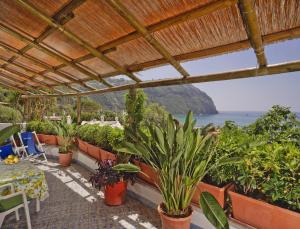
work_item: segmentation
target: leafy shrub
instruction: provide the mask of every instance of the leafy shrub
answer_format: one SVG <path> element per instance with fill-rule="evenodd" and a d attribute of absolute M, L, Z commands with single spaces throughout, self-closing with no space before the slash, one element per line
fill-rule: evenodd
<path fill-rule="evenodd" d="M 30 131 L 36 131 L 38 133 L 43 134 L 56 135 L 57 133 L 57 131 L 54 124 L 50 121 L 43 121 L 35 120 L 27 123 L 27 130 Z"/>
<path fill-rule="evenodd" d="M 17 110 L 13 108 L 1 105 L 0 106 L 0 122 L 11 122 L 13 123 L 22 121 L 22 114 Z"/>
<path fill-rule="evenodd" d="M 234 157 L 239 158 L 243 157 L 250 147 L 250 144 L 254 142 L 254 138 L 246 133 L 243 129 L 237 126 L 231 122 L 226 125 L 221 129 L 216 148 L 216 152 L 214 156 L 211 161 L 211 164 L 213 164 L 220 158 L 230 158 Z M 204 179 L 205 182 L 221 187 L 225 185 L 234 181 L 236 177 L 237 173 L 237 168 L 238 164 L 231 164 L 229 165 L 224 165 L 220 166 L 216 169 L 214 169 L 208 172 Z"/>
<path fill-rule="evenodd" d="M 243 158 L 243 163 L 238 166 L 237 177 L 235 181 L 238 192 L 261 199 L 263 199 L 268 202 L 286 208 L 300 212 L 300 187 L 299 183 L 300 177 L 300 149 L 296 147 L 293 143 L 284 144 L 274 143 L 265 143 L 253 147 Z"/>
<path fill-rule="evenodd" d="M 281 106 L 276 105 L 272 107 L 273 108 L 260 118 L 258 119 L 251 125 L 247 129 L 249 134 L 258 135 L 264 135 L 268 138 L 268 142 L 276 142 L 280 143 L 293 142 L 297 143 L 298 146 L 300 146 L 300 124 L 297 119 L 296 114 L 291 112 L 289 108 Z"/>
<path fill-rule="evenodd" d="M 89 124 L 88 124 L 81 126 L 78 128 L 77 135 L 79 138 L 90 143 L 98 146 L 104 149 L 109 151 L 113 151 L 114 147 L 117 146 L 123 141 L 124 137 L 124 131 L 120 129 L 111 127 L 109 126 L 101 126 Z"/>
<path fill-rule="evenodd" d="M 96 112 L 81 112 L 81 120 L 84 121 L 99 120 L 100 120 L 100 114 Z"/>

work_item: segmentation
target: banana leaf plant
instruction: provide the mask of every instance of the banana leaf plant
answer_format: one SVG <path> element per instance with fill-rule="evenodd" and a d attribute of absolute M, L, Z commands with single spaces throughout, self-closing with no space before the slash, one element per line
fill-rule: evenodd
<path fill-rule="evenodd" d="M 189 112 L 182 127 L 170 114 L 168 118 L 167 126 L 163 128 L 157 125 L 148 127 L 150 135 L 146 135 L 140 131 L 137 133 L 128 133 L 135 143 L 125 142 L 117 151 L 136 156 L 142 159 L 153 167 L 159 173 L 159 181 L 157 185 L 162 195 L 163 199 L 162 207 L 166 215 L 173 217 L 184 217 L 190 214 L 191 201 L 198 184 L 208 172 L 218 166 L 230 163 L 235 163 L 238 159 L 219 158 L 215 164 L 211 165 L 210 161 L 215 153 L 215 144 L 217 140 L 217 135 L 213 132 L 201 133 L 201 130 L 194 127 L 196 122 L 193 118 L 192 112 Z M 202 193 L 200 199 L 200 203 L 204 213 L 210 222 L 217 228 L 229 228 L 226 216 L 216 200 L 210 193 Z"/>
<path fill-rule="evenodd" d="M 9 138 L 13 135 L 20 131 L 20 125 L 16 124 L 15 125 L 9 126 L 1 130 L 0 131 L 0 146 L 4 145 Z"/>

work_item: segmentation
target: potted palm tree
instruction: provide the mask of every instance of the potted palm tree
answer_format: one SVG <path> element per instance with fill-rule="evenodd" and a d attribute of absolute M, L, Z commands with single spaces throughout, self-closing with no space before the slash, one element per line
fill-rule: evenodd
<path fill-rule="evenodd" d="M 185 121 L 184 126 L 181 126 L 178 121 L 173 119 L 172 115 L 169 115 L 167 127 L 163 128 L 158 125 L 148 127 L 150 136 L 145 135 L 140 130 L 137 134 L 129 133 L 135 144 L 125 142 L 122 147 L 118 148 L 119 152 L 135 155 L 142 159 L 153 167 L 158 173 L 159 181 L 157 185 L 162 195 L 163 201 L 158 207 L 158 211 L 161 217 L 163 229 L 186 229 L 190 228 L 192 214 L 191 201 L 198 184 L 206 174 L 210 170 L 217 166 L 234 161 L 234 159 L 230 160 L 221 158 L 212 165 L 209 163 L 214 154 L 214 143 L 217 136 L 213 133 L 208 133 L 204 137 L 199 129 L 194 129 L 196 121 L 194 120 L 191 112 L 189 112 Z M 202 192 L 200 198 L 200 204 L 205 215 L 212 224 L 219 228 L 228 228 L 228 222 L 225 214 L 215 198 L 209 192 Z"/>
<path fill-rule="evenodd" d="M 72 150 L 75 148 L 75 133 L 76 133 L 74 125 L 68 124 L 63 120 L 55 125 L 60 140 L 59 143 L 59 163 L 63 166 L 68 166 L 71 164 L 73 152 Z"/>
<path fill-rule="evenodd" d="M 106 205 L 112 206 L 116 206 L 121 205 L 124 203 L 127 186 L 127 182 L 130 181 L 134 183 L 138 172 L 140 172 L 139 167 L 129 163 L 121 164 L 117 164 L 116 160 L 108 160 L 110 159 L 102 161 L 98 161 L 98 167 L 95 173 L 91 175 L 90 180 L 93 186 L 100 189 L 104 186 L 104 201 Z"/>

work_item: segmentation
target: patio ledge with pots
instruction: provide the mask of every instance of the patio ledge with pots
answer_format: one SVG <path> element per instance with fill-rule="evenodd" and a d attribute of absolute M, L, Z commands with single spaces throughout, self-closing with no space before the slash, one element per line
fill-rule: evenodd
<path fill-rule="evenodd" d="M 158 204 L 162 202 L 162 198 L 159 192 L 155 187 L 140 179 L 133 185 L 128 184 L 127 194 L 131 197 L 138 200 L 148 207 L 156 209 Z M 86 169 L 90 171 L 94 171 L 97 167 L 96 160 L 90 156 L 76 148 L 73 153 L 73 162 L 77 163 Z M 206 218 L 202 212 L 201 208 L 193 204 L 193 209 L 194 211 L 192 217 L 192 222 L 191 229 L 215 229 Z M 46 145 L 46 152 L 48 158 L 58 158 L 58 146 L 54 145 Z M 252 228 L 247 225 L 243 225 L 239 223 L 235 222 L 235 220 L 229 219 L 230 229 L 241 229 Z"/>

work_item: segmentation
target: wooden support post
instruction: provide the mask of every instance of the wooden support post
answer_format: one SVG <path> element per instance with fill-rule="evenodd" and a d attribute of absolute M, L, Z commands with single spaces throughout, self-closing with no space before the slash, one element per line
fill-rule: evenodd
<path fill-rule="evenodd" d="M 24 98 L 24 118 L 26 122 L 29 121 L 29 102 L 30 98 Z"/>
<path fill-rule="evenodd" d="M 252 47 L 253 48 L 257 58 L 258 63 L 260 68 L 263 68 L 267 66 L 267 60 L 265 55 L 264 50 L 263 42 L 261 32 L 258 21 L 254 6 L 254 0 L 239 0 L 239 6 L 241 14 L 245 27 L 247 33 Z"/>
<path fill-rule="evenodd" d="M 77 96 L 77 124 L 80 124 L 81 122 L 81 97 L 79 96 Z"/>

